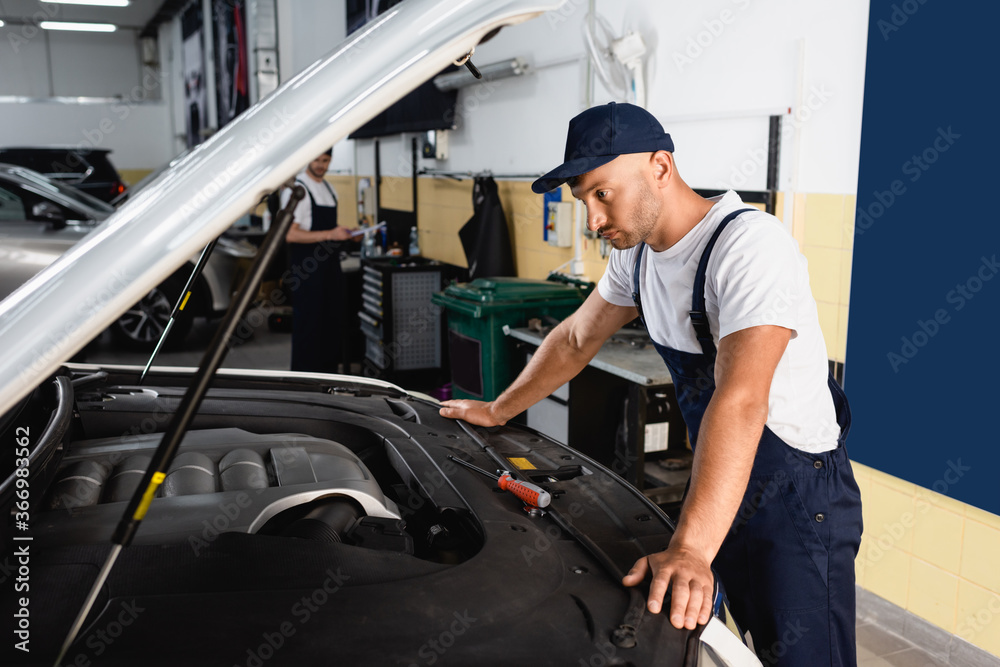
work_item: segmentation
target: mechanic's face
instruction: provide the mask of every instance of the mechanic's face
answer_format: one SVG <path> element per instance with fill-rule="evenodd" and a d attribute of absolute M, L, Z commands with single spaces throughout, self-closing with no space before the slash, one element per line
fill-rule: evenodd
<path fill-rule="evenodd" d="M 648 166 L 650 154 L 632 154 L 620 156 L 611 162 L 581 176 L 572 184 L 572 194 L 587 206 L 587 228 L 600 234 L 615 249 L 624 249 L 632 247 L 646 240 L 654 230 L 662 210 L 662 203 L 655 195 L 643 172 L 643 165 Z"/>
<path fill-rule="evenodd" d="M 325 175 L 329 167 L 331 160 L 331 155 L 322 154 L 311 162 L 309 164 L 307 168 L 308 172 L 316 179 L 322 179 Z"/>

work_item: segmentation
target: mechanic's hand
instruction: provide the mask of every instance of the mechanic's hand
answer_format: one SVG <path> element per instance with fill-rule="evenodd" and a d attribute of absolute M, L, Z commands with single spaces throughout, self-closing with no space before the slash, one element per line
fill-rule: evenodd
<path fill-rule="evenodd" d="M 669 587 L 671 591 L 670 623 L 677 628 L 694 629 L 697 624 L 705 624 L 710 620 L 713 600 L 714 578 L 709 562 L 692 550 L 681 547 L 672 546 L 665 551 L 649 555 L 638 560 L 622 581 L 625 586 L 635 586 L 643 580 L 647 572 L 651 570 L 653 576 L 648 596 L 647 607 L 651 613 L 657 613 L 661 610 L 663 599 Z"/>
<path fill-rule="evenodd" d="M 493 413 L 491 409 L 493 403 L 467 399 L 442 401 L 442 407 L 439 412 L 441 416 L 454 419 L 461 419 L 478 426 L 491 427 L 505 424 L 506 420 L 499 420 Z"/>
<path fill-rule="evenodd" d="M 345 227 L 337 226 L 330 230 L 330 240 L 338 241 L 342 241 L 347 240 L 351 238 L 351 231 Z"/>

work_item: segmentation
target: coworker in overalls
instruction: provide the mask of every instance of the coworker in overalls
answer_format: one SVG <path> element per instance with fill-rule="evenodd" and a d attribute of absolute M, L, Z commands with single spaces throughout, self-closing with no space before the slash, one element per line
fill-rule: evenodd
<path fill-rule="evenodd" d="M 292 295 L 293 321 L 291 371 L 337 372 L 342 350 L 342 312 L 345 302 L 344 283 L 340 262 L 340 242 L 351 238 L 350 230 L 337 224 L 337 197 L 333 187 L 324 178 L 332 158 L 332 148 L 316 158 L 295 178 L 295 182 L 305 187 L 307 195 L 295 208 L 291 226 L 285 237 L 289 250 L 288 286 Z M 284 190 L 281 197 L 281 207 L 287 206 L 292 190 Z"/>
<path fill-rule="evenodd" d="M 845 396 L 831 376 L 805 261 L 794 240 L 775 217 L 744 205 L 735 191 L 705 200 L 684 183 L 676 169 L 671 138 L 651 114 L 633 105 L 613 103 L 587 110 L 570 122 L 564 163 L 532 184 L 538 194 L 567 182 L 587 208 L 588 228 L 599 233 L 613 247 L 605 274 L 583 305 L 550 333 L 522 373 L 494 402 L 446 401 L 440 414 L 485 426 L 503 424 L 575 376 L 592 359 L 606 339 L 639 315 L 669 369 L 694 450 L 691 481 L 669 549 L 637 560 L 623 582 L 635 586 L 651 573 L 647 609 L 659 613 L 669 587 L 671 624 L 692 629 L 710 619 L 715 569 L 726 589 L 734 619 L 751 634 L 755 650 L 764 664 L 818 667 L 855 665 L 855 560 L 862 530 L 860 496 L 844 446 L 851 418 Z"/>

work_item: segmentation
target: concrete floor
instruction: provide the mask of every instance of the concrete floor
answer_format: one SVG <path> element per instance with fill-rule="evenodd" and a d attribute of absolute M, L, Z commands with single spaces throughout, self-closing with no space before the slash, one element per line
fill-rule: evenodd
<path fill-rule="evenodd" d="M 858 620 L 857 631 L 858 667 L 947 667 L 948 663 L 942 662 L 926 650 L 880 626 L 876 623 Z"/>
<path fill-rule="evenodd" d="M 957 638 L 935 629 L 911 614 L 859 589 L 857 633 L 858 661 L 859 667 L 999 667 L 1000 661 Z M 270 332 L 264 324 L 250 333 L 243 343 L 231 349 L 223 363 L 223 367 L 280 370 L 289 370 L 291 334 Z M 162 351 L 157 358 L 154 365 L 177 366 L 197 366 L 218 323 L 198 320 L 181 349 Z M 92 362 L 145 365 L 149 354 L 121 349 L 106 332 L 88 348 L 86 360 Z M 427 387 L 405 387 L 422 391 L 432 389 Z M 360 367 L 355 363 L 351 372 L 360 373 Z"/>
<path fill-rule="evenodd" d="M 268 330 L 267 326 L 263 325 L 250 331 L 248 336 L 241 336 L 242 343 L 233 347 L 223 361 L 223 367 L 274 370 L 288 370 L 290 366 L 291 335 L 286 333 L 275 333 Z M 197 366 L 219 323 L 218 319 L 210 322 L 198 317 L 182 346 L 162 351 L 157 355 L 154 365 L 173 366 Z M 128 364 L 144 366 L 149 359 L 149 353 L 125 349 L 117 343 L 107 331 L 87 348 L 86 362 Z"/>

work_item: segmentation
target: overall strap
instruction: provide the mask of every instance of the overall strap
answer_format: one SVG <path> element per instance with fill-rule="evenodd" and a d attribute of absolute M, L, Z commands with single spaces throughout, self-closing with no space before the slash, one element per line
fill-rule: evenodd
<path fill-rule="evenodd" d="M 298 179 L 295 179 L 295 183 L 302 185 L 304 190 L 305 190 L 310 201 L 311 205 L 315 206 L 316 204 L 310 189 L 305 183 Z"/>
<path fill-rule="evenodd" d="M 335 192 L 328 182 L 323 178 L 323 183 L 330 194 L 334 202 L 334 207 L 338 206 L 338 200 L 337 196 Z"/>
<path fill-rule="evenodd" d="M 705 305 L 705 289 L 707 266 L 711 254 L 718 239 L 723 231 L 730 222 L 743 213 L 758 210 L 753 208 L 746 208 L 732 212 L 721 221 L 710 239 L 701 257 L 694 280 L 692 302 L 692 308 L 689 314 L 698 339 L 704 354 L 714 358 L 716 354 L 716 349 L 710 328 Z"/>
<path fill-rule="evenodd" d="M 638 317 L 643 326 L 646 326 L 641 305 L 640 296 L 640 268 L 643 254 L 646 247 L 646 243 L 640 243 L 638 249 L 633 271 L 633 284 L 632 297 L 636 308 L 638 312 Z"/>
<path fill-rule="evenodd" d="M 301 184 L 306 191 L 312 205 L 317 205 L 309 187 L 305 183 L 298 179 L 295 179 L 295 183 Z M 338 206 L 338 199 L 335 192 L 325 179 L 322 182 L 330 193 L 334 201 L 334 206 Z"/>

